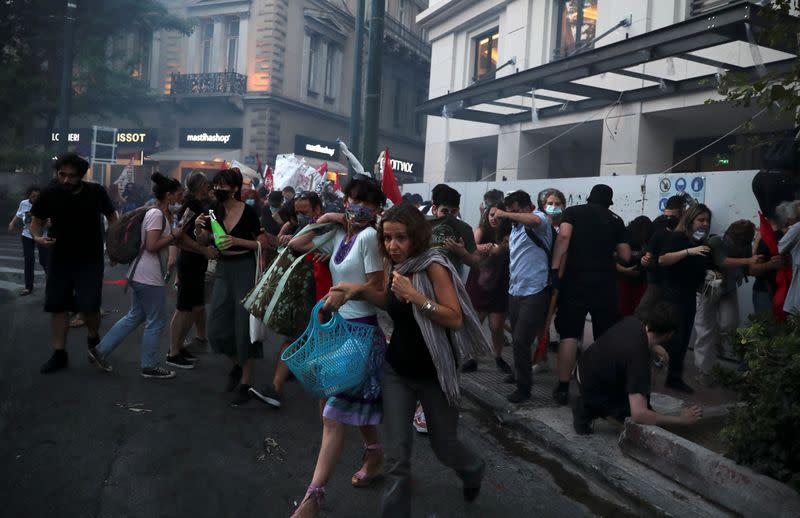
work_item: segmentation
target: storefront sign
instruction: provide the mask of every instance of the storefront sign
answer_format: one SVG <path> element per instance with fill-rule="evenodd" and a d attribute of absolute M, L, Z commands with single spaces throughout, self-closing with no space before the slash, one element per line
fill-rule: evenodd
<path fill-rule="evenodd" d="M 401 159 L 391 158 L 390 160 L 392 168 L 399 183 L 409 183 L 420 182 L 422 178 L 422 165 L 418 162 L 410 161 Z"/>
<path fill-rule="evenodd" d="M 243 133 L 242 128 L 179 128 L 179 147 L 188 148 L 238 149 L 242 147 Z"/>
<path fill-rule="evenodd" d="M 158 132 L 156 129 L 126 128 L 117 129 L 116 140 L 118 147 L 135 147 L 149 149 L 156 146 Z M 76 128 L 69 131 L 66 135 L 66 140 L 71 143 L 82 144 L 91 144 L 94 133 L 92 128 Z M 55 143 L 61 142 L 61 132 L 52 132 L 50 135 L 50 142 Z M 108 132 L 99 130 L 102 141 L 108 134 Z"/>
<path fill-rule="evenodd" d="M 339 157 L 339 145 L 335 142 L 324 141 L 300 135 L 296 135 L 295 140 L 295 146 L 294 153 L 298 155 L 325 160 L 334 161 L 338 161 Z"/>

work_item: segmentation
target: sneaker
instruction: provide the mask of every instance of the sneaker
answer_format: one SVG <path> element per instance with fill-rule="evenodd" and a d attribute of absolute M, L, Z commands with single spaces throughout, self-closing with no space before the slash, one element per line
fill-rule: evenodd
<path fill-rule="evenodd" d="M 534 374 L 538 374 L 542 373 L 549 372 L 550 368 L 548 362 L 546 361 L 541 361 L 543 362 L 536 363 L 532 368 L 532 373 Z"/>
<path fill-rule="evenodd" d="M 469 359 L 462 365 L 461 370 L 461 372 L 464 373 L 473 372 L 477 371 L 478 367 L 477 361 L 473 359 Z"/>
<path fill-rule="evenodd" d="M 521 403 L 530 400 L 531 395 L 529 389 L 527 390 L 518 387 L 517 389 L 506 397 L 507 400 L 512 403 Z"/>
<path fill-rule="evenodd" d="M 194 368 L 194 364 L 186 359 L 180 354 L 173 356 L 167 355 L 165 361 L 166 365 L 176 368 L 189 370 Z"/>
<path fill-rule="evenodd" d="M 42 365 L 40 369 L 40 374 L 47 374 L 54 373 L 67 367 L 68 365 L 68 357 L 65 350 L 55 350 L 49 360 Z"/>
<path fill-rule="evenodd" d="M 694 394 L 694 389 L 681 379 L 667 379 L 665 383 L 666 387 L 674 390 L 688 394 Z"/>
<path fill-rule="evenodd" d="M 242 370 L 240 366 L 234 364 L 234 366 L 228 375 L 226 385 L 226 392 L 232 392 L 239 384 L 241 380 L 242 374 Z"/>
<path fill-rule="evenodd" d="M 194 354 L 204 354 L 208 352 L 208 340 L 195 337 L 190 341 L 185 343 L 184 346 L 188 351 Z"/>
<path fill-rule="evenodd" d="M 251 387 L 245 384 L 241 384 L 236 394 L 230 404 L 231 407 L 238 407 L 243 405 L 249 402 L 252 398 L 250 391 Z"/>
<path fill-rule="evenodd" d="M 175 372 L 170 370 L 165 369 L 159 366 L 151 368 L 146 368 L 142 369 L 141 374 L 143 378 L 160 379 L 170 379 L 175 377 Z"/>
<path fill-rule="evenodd" d="M 428 432 L 427 424 L 424 411 L 420 406 L 415 413 L 412 422 L 414 427 L 417 432 L 423 434 L 427 434 Z"/>
<path fill-rule="evenodd" d="M 592 420 L 589 416 L 583 403 L 582 397 L 579 396 L 572 401 L 573 428 L 578 435 L 589 435 L 593 433 Z"/>
<path fill-rule="evenodd" d="M 111 372 L 113 369 L 111 365 L 107 363 L 103 356 L 93 347 L 88 349 L 88 356 L 89 362 L 93 364 L 100 370 L 106 372 Z"/>
<path fill-rule="evenodd" d="M 497 357 L 495 360 L 496 366 L 501 373 L 507 374 L 511 374 L 512 372 L 511 366 L 501 357 Z"/>
<path fill-rule="evenodd" d="M 504 376 L 503 383 L 506 384 L 514 384 L 516 383 L 516 379 L 514 375 L 512 374 L 508 374 L 505 378 Z"/>
<path fill-rule="evenodd" d="M 261 389 L 257 389 L 254 387 L 250 387 L 249 390 L 250 395 L 275 408 L 281 408 L 281 395 L 271 386 L 265 386 Z"/>
<path fill-rule="evenodd" d="M 555 387 L 552 394 L 555 401 L 558 405 L 563 406 L 569 404 L 569 392 L 561 390 L 557 387 Z"/>
<path fill-rule="evenodd" d="M 186 360 L 192 363 L 198 362 L 199 358 L 193 354 L 187 349 L 184 347 L 179 350 L 179 355 L 183 357 Z"/>

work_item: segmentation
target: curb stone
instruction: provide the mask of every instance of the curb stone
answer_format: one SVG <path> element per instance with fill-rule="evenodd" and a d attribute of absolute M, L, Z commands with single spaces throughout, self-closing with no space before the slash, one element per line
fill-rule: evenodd
<path fill-rule="evenodd" d="M 691 516 L 700 518 L 723 517 L 732 516 L 729 512 L 720 508 L 655 471 L 649 469 L 641 475 L 625 466 L 624 462 L 633 462 L 639 466 L 638 462 L 629 460 L 620 450 L 618 459 L 612 459 L 598 454 L 586 438 L 581 436 L 566 436 L 541 420 L 519 412 L 516 406 L 506 401 L 504 397 L 488 387 L 462 376 L 461 387 L 465 395 L 483 408 L 493 411 L 500 423 L 522 434 L 532 442 L 550 453 L 566 459 L 592 478 L 599 481 L 633 502 L 644 514 L 652 516 L 676 517 Z"/>

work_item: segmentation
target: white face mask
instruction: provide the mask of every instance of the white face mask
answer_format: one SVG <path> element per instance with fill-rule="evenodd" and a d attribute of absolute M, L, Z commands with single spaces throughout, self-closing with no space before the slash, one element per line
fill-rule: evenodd
<path fill-rule="evenodd" d="M 695 241 L 702 241 L 706 238 L 707 234 L 707 231 L 703 229 L 698 229 L 693 232 L 692 236 Z"/>

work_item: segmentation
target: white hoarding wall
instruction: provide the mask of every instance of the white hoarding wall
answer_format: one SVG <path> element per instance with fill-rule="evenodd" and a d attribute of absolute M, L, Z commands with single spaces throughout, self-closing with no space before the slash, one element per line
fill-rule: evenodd
<path fill-rule="evenodd" d="M 484 193 L 491 189 L 498 189 L 506 193 L 521 189 L 529 193 L 535 204 L 539 192 L 548 188 L 556 188 L 564 193 L 570 206 L 584 203 L 593 185 L 603 182 L 614 189 L 614 205 L 610 208 L 624 219 L 626 224 L 637 216 L 645 215 L 653 219 L 660 214 L 659 206 L 663 199 L 682 189 L 705 203 L 712 211 L 712 233 L 723 233 L 730 223 L 739 219 L 749 219 L 758 225 L 758 207 L 751 189 L 751 182 L 757 170 L 659 175 L 612 176 L 557 179 L 542 179 L 499 182 L 448 182 L 449 185 L 461 193 L 461 217 L 474 228 L 478 224 L 480 204 Z M 752 310 L 751 293 L 752 279 L 738 291 L 743 323 Z M 404 193 L 420 193 L 425 200 L 429 200 L 434 183 L 403 184 L 402 189 Z"/>

